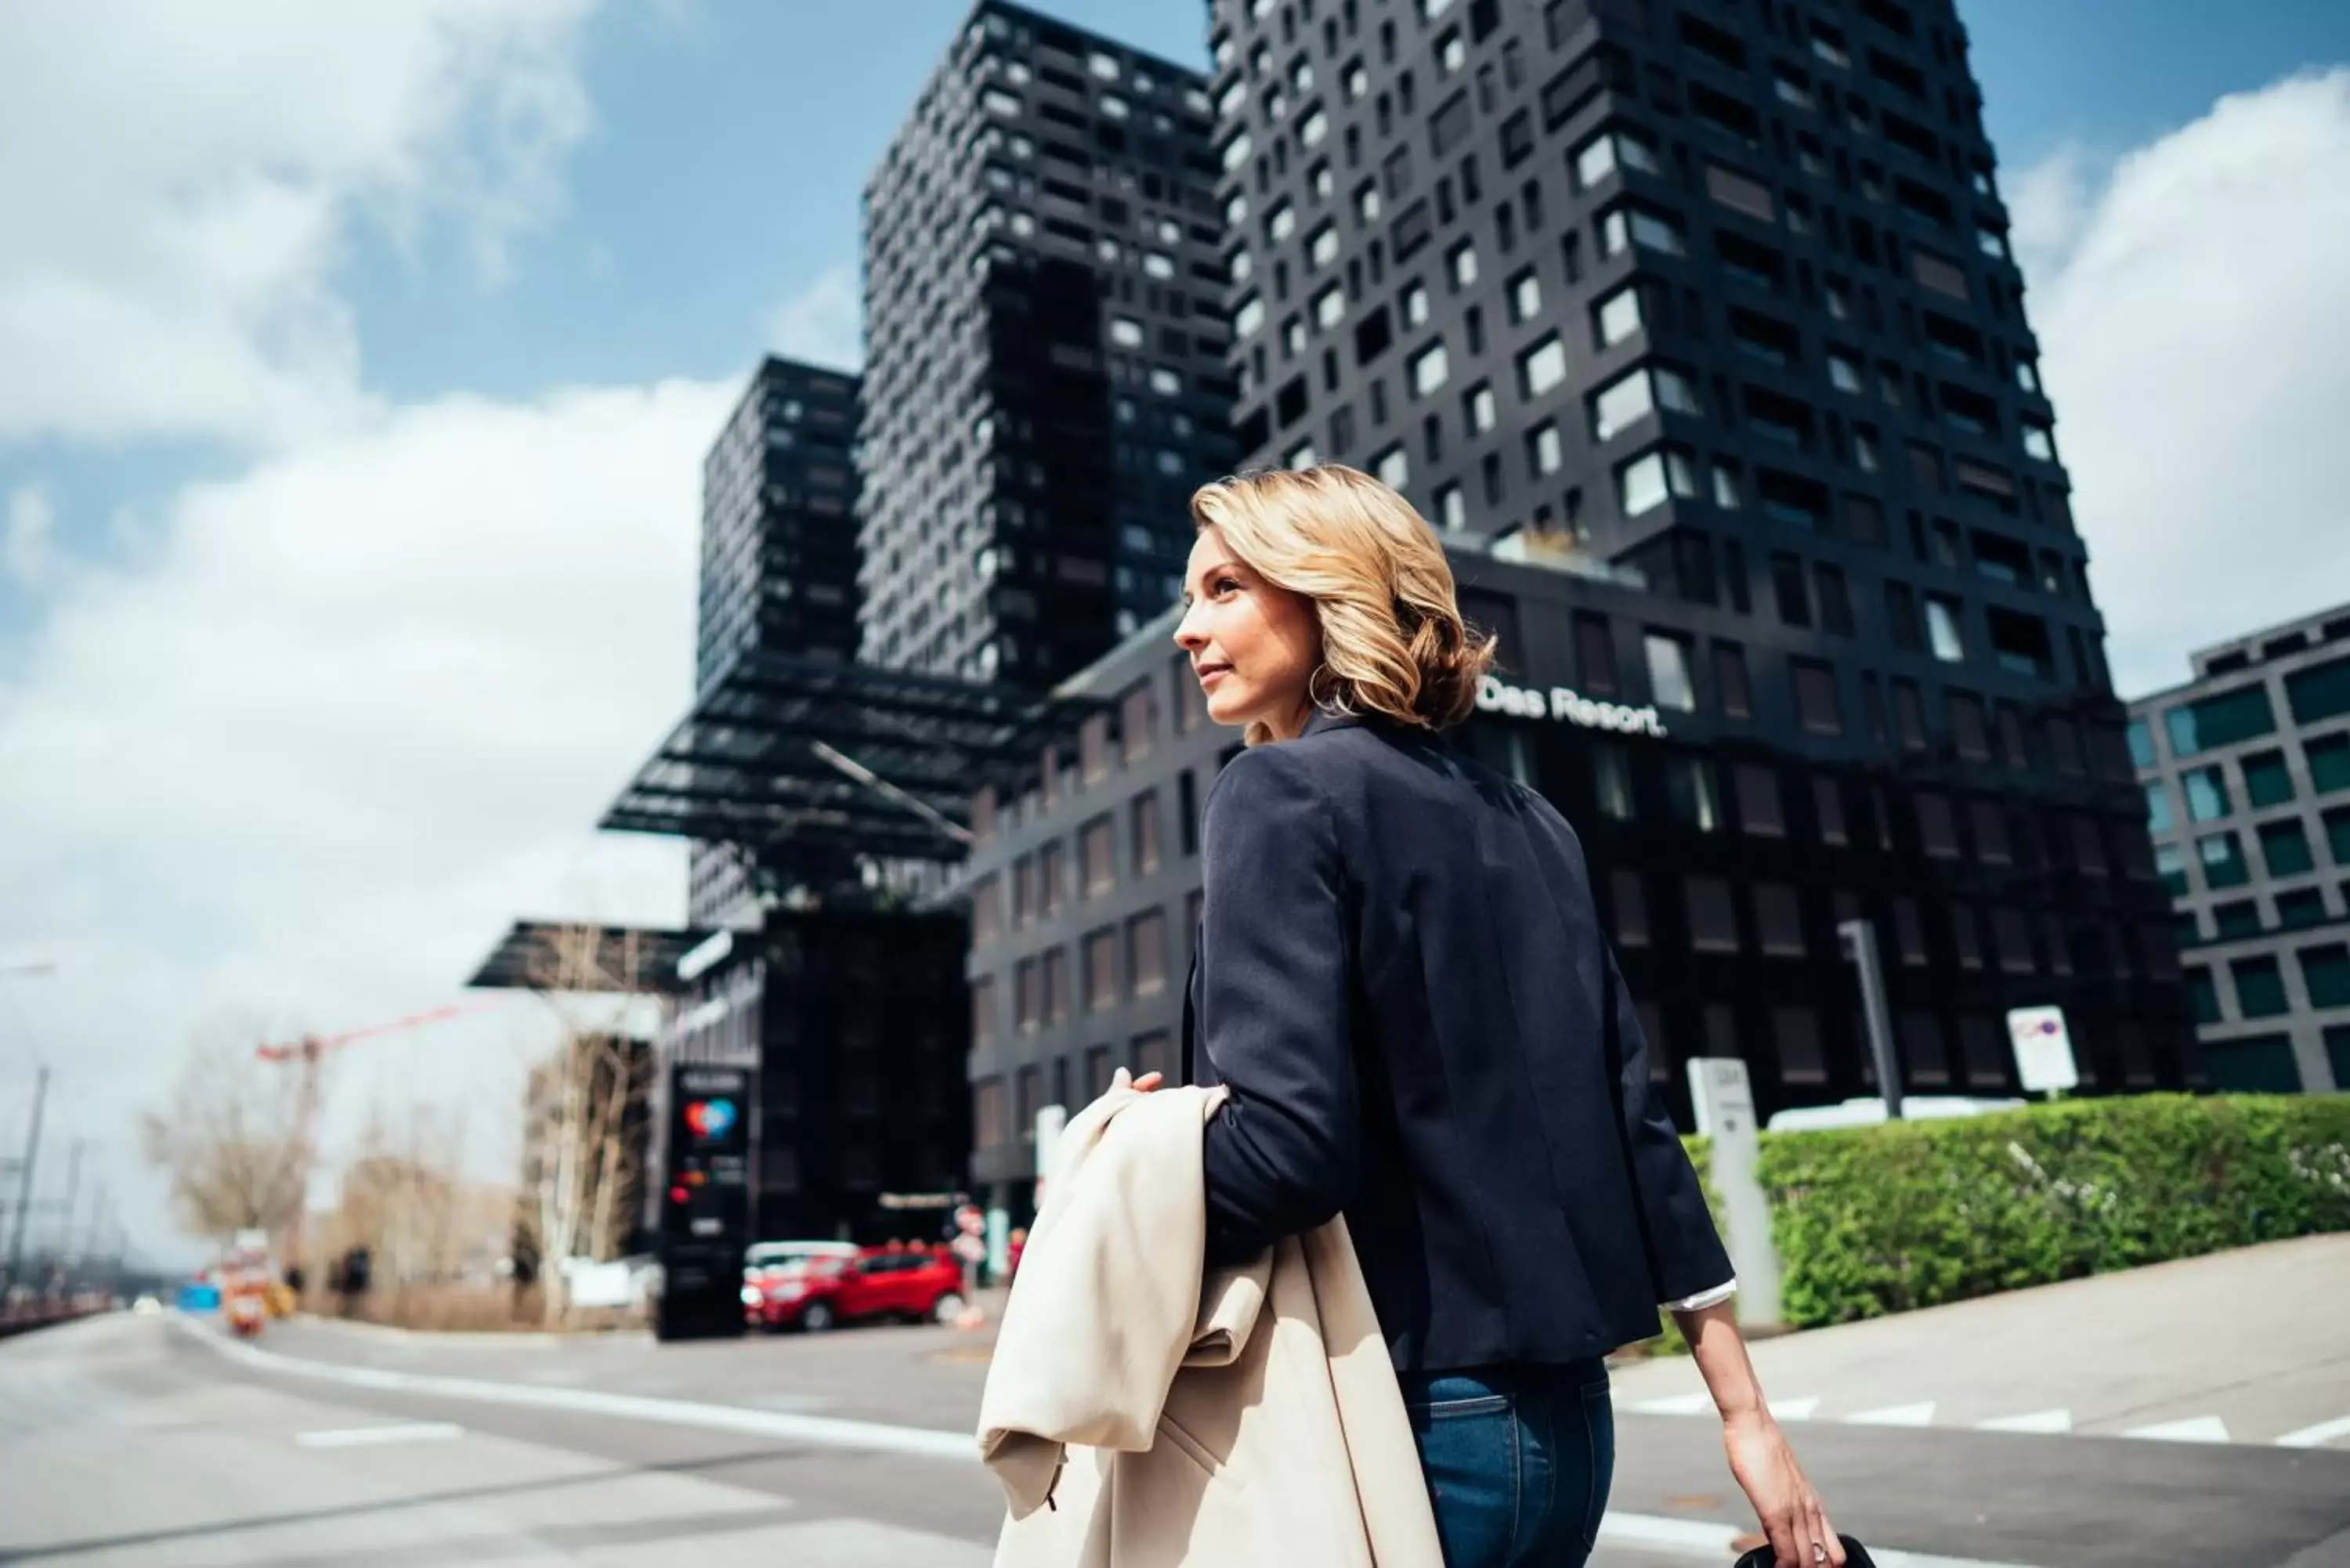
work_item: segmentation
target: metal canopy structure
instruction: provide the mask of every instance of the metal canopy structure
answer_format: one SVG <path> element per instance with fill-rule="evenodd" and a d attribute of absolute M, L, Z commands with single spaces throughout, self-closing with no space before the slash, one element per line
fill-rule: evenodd
<path fill-rule="evenodd" d="M 986 784 L 1008 784 L 1036 770 L 1043 747 L 1071 735 L 1083 717 L 1109 706 L 1103 698 L 1045 694 L 931 675 L 754 651 L 746 654 L 707 688 L 601 819 L 603 829 L 673 836 L 740 846 L 770 859 L 824 853 L 945 862 L 963 857 L 970 796 Z"/>
<path fill-rule="evenodd" d="M 712 934 L 707 930 L 601 926 L 589 923 L 518 919 L 465 983 L 470 988 L 550 992 L 667 994 L 685 989 L 678 974 L 679 961 Z"/>

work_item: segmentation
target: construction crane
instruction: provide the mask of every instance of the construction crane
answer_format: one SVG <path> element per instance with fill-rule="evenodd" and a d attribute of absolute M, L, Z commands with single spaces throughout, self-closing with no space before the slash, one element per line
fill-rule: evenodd
<path fill-rule="evenodd" d="M 327 1054 L 359 1042 L 403 1032 L 498 1006 L 501 998 L 485 998 L 440 1006 L 383 1022 L 330 1034 L 309 1034 L 292 1042 L 257 1046 L 256 1058 L 265 1063 L 296 1063 L 301 1072 L 295 1109 L 294 1159 L 296 1197 L 286 1241 L 286 1264 L 300 1268 L 308 1184 L 320 1099 L 321 1063 Z"/>

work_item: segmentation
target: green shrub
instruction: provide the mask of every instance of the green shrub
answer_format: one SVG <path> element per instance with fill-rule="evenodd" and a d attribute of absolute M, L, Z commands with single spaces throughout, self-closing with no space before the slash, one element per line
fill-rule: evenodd
<path fill-rule="evenodd" d="M 2071 1101 L 1960 1119 L 1895 1123 L 1856 1129 L 1762 1135 L 1758 1168 L 1783 1267 L 1783 1315 L 1792 1326 L 1819 1326 L 2314 1232 L 2350 1230 L 2350 1096 L 2144 1096 Z"/>

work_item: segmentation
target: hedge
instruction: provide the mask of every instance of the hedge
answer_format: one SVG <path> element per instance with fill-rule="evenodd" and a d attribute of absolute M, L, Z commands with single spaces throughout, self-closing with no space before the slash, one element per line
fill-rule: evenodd
<path fill-rule="evenodd" d="M 2350 1096 L 2149 1096 L 2063 1102 L 1970 1117 L 1761 1137 L 1758 1167 L 1782 1265 L 1782 1314 L 1790 1326 L 1820 1326 L 2314 1232 L 2350 1231 Z"/>

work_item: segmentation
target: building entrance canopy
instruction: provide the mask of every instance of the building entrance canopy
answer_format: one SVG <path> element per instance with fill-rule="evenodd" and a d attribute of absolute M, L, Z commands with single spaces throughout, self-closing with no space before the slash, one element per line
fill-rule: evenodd
<path fill-rule="evenodd" d="M 1098 699 L 1037 693 L 931 675 L 751 651 L 727 668 L 703 692 L 607 812 L 598 826 L 740 846 L 765 857 L 823 850 L 894 859 L 958 861 L 968 847 L 968 802 L 975 790 L 1033 774 L 1043 748 L 1073 733 L 1081 718 L 1103 706 Z"/>

